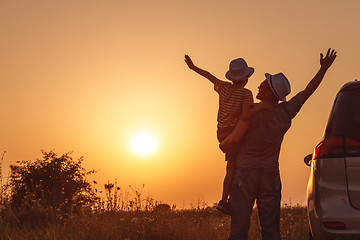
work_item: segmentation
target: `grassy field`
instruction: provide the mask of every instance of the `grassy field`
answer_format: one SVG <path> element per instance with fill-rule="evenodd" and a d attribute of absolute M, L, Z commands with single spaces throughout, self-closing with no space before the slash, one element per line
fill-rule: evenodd
<path fill-rule="evenodd" d="M 21 240 L 36 239 L 83 239 L 90 240 L 95 239 L 134 240 L 187 240 L 191 239 L 200 240 L 223 240 L 227 239 L 230 226 L 230 217 L 223 214 L 212 208 L 208 207 L 206 209 L 198 210 L 154 211 L 107 211 L 88 213 L 70 215 L 66 217 L 47 215 L 40 215 L 35 212 L 27 215 L 17 215 L 9 209 L 3 210 L 0 220 L 0 239 L 17 239 Z M 308 233 L 306 210 L 304 207 L 286 207 L 281 209 L 281 234 L 283 240 L 298 240 L 307 239 Z M 260 234 L 259 223 L 256 209 L 254 209 L 249 235 L 249 240 L 256 240 L 260 239 Z"/>
<path fill-rule="evenodd" d="M 34 162 L 28 161 L 22 161 L 11 167 L 12 171 L 7 183 L 0 188 L 0 240 L 35 240 L 39 239 L 60 240 L 181 240 L 227 240 L 230 227 L 230 217 L 219 212 L 213 207 L 209 207 L 201 197 L 195 202 L 190 204 L 190 210 L 185 207 L 178 209 L 176 205 L 170 206 L 154 199 L 150 194 L 144 196 L 143 192 L 145 185 L 137 186 L 119 187 L 116 180 L 100 186 L 96 181 L 90 182 L 85 178 L 95 170 L 87 171 L 81 167 L 82 159 L 73 160 L 70 153 L 59 155 L 51 151 L 47 152 L 43 151 L 43 158 Z M 290 206 L 285 203 L 281 211 L 281 235 L 283 240 L 305 240 L 308 236 L 308 230 L 306 208 L 298 206 L 292 208 L 290 200 Z M 249 234 L 249 240 L 260 240 L 260 230 L 257 209 L 254 208 Z"/>

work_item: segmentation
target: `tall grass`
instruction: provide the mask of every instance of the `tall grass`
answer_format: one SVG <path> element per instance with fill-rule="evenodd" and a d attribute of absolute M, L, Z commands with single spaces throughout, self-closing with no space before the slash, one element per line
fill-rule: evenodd
<path fill-rule="evenodd" d="M 144 240 L 166 240 L 170 239 L 177 240 L 186 240 L 190 239 L 199 240 L 223 240 L 227 239 L 230 226 L 230 217 L 219 212 L 213 208 L 209 207 L 204 209 L 172 210 L 159 211 L 157 210 L 147 211 L 143 210 L 139 211 L 91 211 L 73 214 L 63 217 L 52 214 L 50 208 L 48 215 L 42 215 L 34 211 L 29 214 L 27 219 L 20 216 L 8 209 L 3 210 L 0 220 L 0 239 L 17 239 L 21 240 L 34 239 L 85 239 Z M 307 239 L 307 225 L 306 208 L 302 207 L 287 208 L 281 208 L 281 235 L 283 240 L 298 240 Z M 249 231 L 249 240 L 260 240 L 260 229 L 256 207 L 253 213 L 251 224 Z"/>
<path fill-rule="evenodd" d="M 82 206 L 69 213 L 64 213 L 50 206 L 34 205 L 30 208 L 13 210 L 5 202 L 0 209 L 0 240 L 7 239 L 26 240 L 30 239 L 75 240 L 96 240 L 100 239 L 119 240 L 222 240 L 227 239 L 230 227 L 230 217 L 219 212 L 213 207 L 208 206 L 204 201 L 199 200 L 189 209 L 177 209 L 175 205 L 171 206 L 155 200 L 150 196 L 144 197 L 142 193 L 145 185 L 138 187 L 129 186 L 125 194 L 116 182 L 105 184 L 105 197 L 95 206 Z M 306 208 L 298 206 L 294 207 L 285 205 L 281 210 L 281 235 L 283 240 L 307 240 L 308 230 Z M 249 231 L 249 240 L 260 240 L 260 226 L 256 207 L 254 208 Z"/>

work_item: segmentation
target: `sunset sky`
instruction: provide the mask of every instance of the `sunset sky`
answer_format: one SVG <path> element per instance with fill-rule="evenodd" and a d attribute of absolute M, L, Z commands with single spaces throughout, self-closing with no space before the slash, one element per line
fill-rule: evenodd
<path fill-rule="evenodd" d="M 42 157 L 41 150 L 53 150 L 59 154 L 72 151 L 75 159 L 84 156 L 84 168 L 101 170 L 92 177 L 102 184 L 116 179 L 121 187 L 145 185 L 144 194 L 150 194 L 158 200 L 179 205 L 196 201 L 200 198 L 210 204 L 220 200 L 225 167 L 224 157 L 218 146 L 216 135 L 216 122 L 218 98 L 210 82 L 188 69 L 184 61 L 184 54 L 190 55 L 196 65 L 209 71 L 224 81 L 230 60 L 241 57 L 256 69 L 247 86 L 255 95 L 265 72 L 273 73 L 282 72 L 288 77 L 292 87 L 290 97 L 303 90 L 319 68 L 319 55 L 330 47 L 337 50 L 338 56 L 319 88 L 303 107 L 284 139 L 280 157 L 280 166 L 283 188 L 283 202 L 305 204 L 306 187 L 310 169 L 303 162 L 303 157 L 311 152 L 321 139 L 334 97 L 342 85 L 359 77 L 360 33 L 360 0 L 293 1 L 285 0 L 266 1 L 160 0 L 145 1 L 101 0 L 54 0 L 50 1 L 0 0 L 0 154 L 6 151 L 3 164 L 3 176 L 8 177 L 9 166 L 19 160 L 35 160 Z M 157 145 L 153 153 L 144 156 L 136 153 L 131 146 L 132 138 L 139 133 L 148 133 L 156 139 Z"/>

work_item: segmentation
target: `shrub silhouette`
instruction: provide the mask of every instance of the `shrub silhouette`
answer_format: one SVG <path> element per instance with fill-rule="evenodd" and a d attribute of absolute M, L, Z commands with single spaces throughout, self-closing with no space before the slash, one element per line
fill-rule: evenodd
<path fill-rule="evenodd" d="M 19 209 L 39 208 L 43 209 L 47 209 L 51 208 L 62 213 L 71 211 L 84 205 L 93 205 L 98 199 L 94 190 L 90 183 L 86 180 L 86 176 L 96 171 L 87 171 L 81 166 L 83 159 L 73 160 L 71 156 L 71 152 L 59 156 L 53 151 L 48 152 L 42 151 L 43 158 L 35 161 L 36 162 L 24 161 L 18 162 L 18 165 L 10 165 L 11 171 L 7 187 L 10 192 L 9 202 L 12 208 Z"/>

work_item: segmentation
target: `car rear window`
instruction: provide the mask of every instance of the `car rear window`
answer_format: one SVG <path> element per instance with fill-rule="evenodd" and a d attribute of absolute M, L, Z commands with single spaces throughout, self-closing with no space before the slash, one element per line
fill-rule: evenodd
<path fill-rule="evenodd" d="M 336 98 L 331 112 L 326 130 L 324 135 L 337 135 L 344 136 L 360 141 L 360 89 L 352 89 L 354 90 L 345 91 L 338 94 Z"/>
<path fill-rule="evenodd" d="M 352 117 L 357 124 L 360 124 L 360 91 L 358 91 L 358 94 L 352 94 L 354 95 L 352 99 L 352 114 L 351 112 Z"/>

